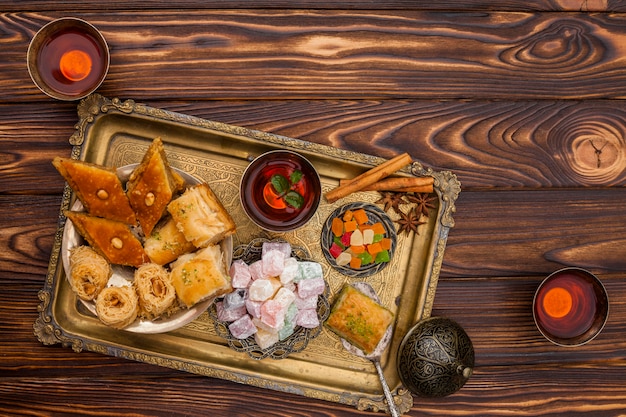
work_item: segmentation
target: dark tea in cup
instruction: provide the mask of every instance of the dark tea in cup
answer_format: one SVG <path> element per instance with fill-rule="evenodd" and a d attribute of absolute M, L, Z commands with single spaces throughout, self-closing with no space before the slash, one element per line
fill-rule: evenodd
<path fill-rule="evenodd" d="M 265 153 L 254 159 L 244 172 L 240 187 L 240 196 L 244 211 L 253 222 L 262 228 L 270 231 L 283 232 L 297 229 L 306 223 L 314 214 L 319 204 L 321 196 L 321 186 L 319 176 L 312 164 L 301 155 L 295 152 L 284 150 L 277 150 Z"/>
<path fill-rule="evenodd" d="M 578 268 L 566 268 L 552 274 L 543 281 L 536 293 L 533 305 L 533 313 L 537 327 L 544 336 L 554 343 L 565 346 L 580 345 L 588 342 L 598 334 L 605 324 L 608 314 L 608 298 L 603 285 L 593 274 Z"/>
<path fill-rule="evenodd" d="M 108 47 L 103 37 L 97 29 L 83 20 L 72 18 L 63 18 L 49 23 L 40 29 L 31 42 L 28 53 L 28 67 L 30 75 L 34 82 L 43 92 L 52 97 L 62 100 L 75 100 L 84 97 L 97 89 L 104 79 L 107 73 L 109 64 L 109 56 Z"/>

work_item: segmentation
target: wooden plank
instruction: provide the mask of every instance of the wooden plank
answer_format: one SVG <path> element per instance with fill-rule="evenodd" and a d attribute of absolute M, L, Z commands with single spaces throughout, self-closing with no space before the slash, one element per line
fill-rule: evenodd
<path fill-rule="evenodd" d="M 335 100 L 313 101 L 306 100 L 274 101 L 165 101 L 149 100 L 147 105 L 185 114 L 389 158 L 401 152 L 409 152 L 416 161 L 437 170 L 450 170 L 459 177 L 464 190 L 511 189 L 557 187 L 626 187 L 626 132 L 626 102 L 619 100 L 577 101 L 524 101 L 496 102 L 376 100 L 360 101 Z M 40 102 L 41 111 L 32 112 L 27 104 L 0 105 L 0 138 L 5 146 L 0 151 L 3 162 L 0 180 L 0 191 L 7 193 L 61 193 L 63 182 L 50 163 L 54 156 L 68 156 L 70 152 L 69 138 L 73 132 L 77 117 L 75 103 Z"/>
<path fill-rule="evenodd" d="M 216 0 L 206 1 L 201 4 L 191 0 L 153 1 L 146 3 L 131 3 L 121 0 L 107 1 L 107 10 L 156 10 L 177 9 L 181 10 L 190 9 L 224 9 L 239 8 L 243 5 L 248 9 L 328 9 L 367 10 L 430 10 L 439 11 L 443 10 L 466 11 L 568 11 L 618 12 L 626 11 L 626 7 L 623 2 L 604 0 L 510 0 L 506 2 L 497 2 L 481 0 L 446 0 L 435 2 L 423 0 L 392 0 L 381 2 L 366 0 L 319 1 L 311 0 L 257 0 L 244 3 L 234 0 Z M 1 0 L 0 5 L 0 10 L 7 11 L 18 11 L 29 10 L 61 12 L 63 10 L 70 12 L 81 11 L 90 11 L 101 7 L 103 3 L 90 0 L 86 1 L 74 0 L 68 0 L 60 4 L 54 1 L 29 0 L 17 2 L 9 0 Z"/>
<path fill-rule="evenodd" d="M 111 47 L 111 70 L 100 91 L 106 95 L 124 95 L 128 97 L 162 99 L 184 96 L 190 99 L 446 99 L 496 99 L 500 100 L 626 98 L 625 56 L 621 51 L 626 41 L 625 15 L 619 14 L 544 13 L 478 13 L 294 10 L 269 11 L 247 10 L 197 10 L 192 13 L 167 10 L 160 12 L 77 13 L 102 30 Z M 56 16 L 39 13 L 1 14 L 7 32 L 0 42 L 3 52 L 0 100 L 37 100 L 43 97 L 30 81 L 24 66 L 26 41 L 38 28 Z"/>
<path fill-rule="evenodd" d="M 534 289 L 541 277 L 513 278 L 488 277 L 473 279 L 444 277 L 440 281 L 433 314 L 451 317 L 463 326 L 472 339 L 476 353 L 475 373 L 461 391 L 444 399 L 417 398 L 411 416 L 441 416 L 504 415 L 502 410 L 515 410 L 515 415 L 545 415 L 581 412 L 591 403 L 609 413 L 623 411 L 626 382 L 622 361 L 611 359 L 621 356 L 626 344 L 622 337 L 626 326 L 620 319 L 626 312 L 626 283 L 617 275 L 604 276 L 612 303 L 612 315 L 603 333 L 586 347 L 568 350 L 551 345 L 542 338 L 533 326 L 529 307 Z M 39 287 L 33 278 L 11 285 L 0 293 L 0 330 L 12 337 L 0 344 L 0 412 L 9 415 L 19 415 L 25 404 L 41 413 L 89 415 L 87 411 L 96 405 L 108 404 L 107 413 L 123 416 L 138 412 L 150 414 L 160 409 L 173 413 L 181 407 L 188 414 L 226 416 L 237 414 L 314 415 L 352 416 L 359 413 L 348 407 L 312 400 L 302 401 L 301 397 L 291 394 L 280 394 L 267 403 L 268 391 L 88 352 L 74 353 L 67 347 L 42 345 L 32 337 L 32 324 L 37 314 L 31 301 Z M 491 319 L 485 323 L 486 305 Z M 142 398 L 141 410 L 137 409 L 137 398 Z M 581 380 L 588 388 L 580 390 Z M 591 357 L 595 366 L 587 365 Z"/>

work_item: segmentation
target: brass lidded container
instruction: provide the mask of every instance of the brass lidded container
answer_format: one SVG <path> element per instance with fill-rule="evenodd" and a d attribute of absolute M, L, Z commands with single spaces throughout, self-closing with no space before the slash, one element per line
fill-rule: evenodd
<path fill-rule="evenodd" d="M 424 397 L 444 397 L 457 391 L 465 384 L 472 374 L 474 365 L 474 351 L 472 343 L 468 335 L 460 325 L 451 319 L 443 317 L 432 317 L 419 322 L 408 331 L 400 346 L 397 357 L 398 373 L 404 386 L 416 395 Z"/>

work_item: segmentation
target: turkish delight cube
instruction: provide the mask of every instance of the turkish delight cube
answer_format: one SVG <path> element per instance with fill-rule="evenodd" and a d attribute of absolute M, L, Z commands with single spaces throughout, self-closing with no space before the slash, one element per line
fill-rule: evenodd
<path fill-rule="evenodd" d="M 261 308 L 261 322 L 273 329 L 277 331 L 284 325 L 286 310 L 287 312 L 287 307 L 283 307 L 280 303 L 273 299 L 265 301 Z"/>
<path fill-rule="evenodd" d="M 319 318 L 317 314 L 316 310 L 310 309 L 306 309 L 304 310 L 299 310 L 298 314 L 296 318 L 296 324 L 302 327 L 307 328 L 315 328 L 319 326 Z"/>
<path fill-rule="evenodd" d="M 233 262 L 229 270 L 229 274 L 231 278 L 231 285 L 235 288 L 247 288 L 251 280 L 251 274 L 248 266 L 243 260 L 239 259 Z"/>
<path fill-rule="evenodd" d="M 275 250 L 280 252 L 283 256 L 284 259 L 291 257 L 291 245 L 287 242 L 264 242 L 262 246 L 262 254 L 261 258 L 264 259 L 267 252 Z"/>
<path fill-rule="evenodd" d="M 262 259 L 262 270 L 263 274 L 267 277 L 279 277 L 282 272 L 283 272 L 285 260 L 285 256 L 281 251 L 273 249 L 274 250 L 269 250 L 264 253 Z"/>
<path fill-rule="evenodd" d="M 302 310 L 307 309 L 317 309 L 318 297 L 317 295 L 313 295 L 313 296 L 303 298 L 299 296 L 298 295 L 294 301 L 294 302 L 298 309 Z"/>
<path fill-rule="evenodd" d="M 246 311 L 245 307 L 236 309 L 225 309 L 221 300 L 216 303 L 216 308 L 218 320 L 225 322 L 232 322 L 240 318 L 244 315 L 246 315 Z"/>
<path fill-rule="evenodd" d="M 261 260 L 253 262 L 249 266 L 249 270 L 251 277 L 252 281 L 265 278 L 267 277 L 263 274 L 263 264 Z"/>
<path fill-rule="evenodd" d="M 282 341 L 286 339 L 294 333 L 295 327 L 295 320 L 290 322 L 285 322 L 285 324 L 278 332 L 278 336 L 280 341 Z"/>
<path fill-rule="evenodd" d="M 261 349 L 265 349 L 270 347 L 279 341 L 278 332 L 272 332 L 259 328 L 255 334 L 255 340 L 257 344 Z"/>
<path fill-rule="evenodd" d="M 258 279 L 252 282 L 248 290 L 248 296 L 251 300 L 256 301 L 264 301 L 271 298 L 280 286 L 280 282 L 278 280 L 278 286 L 276 283 L 277 280 L 263 279 Z"/>
<path fill-rule="evenodd" d="M 294 279 L 295 282 L 299 282 L 303 280 L 311 279 L 316 278 L 323 278 L 323 273 L 321 265 L 319 263 L 310 261 L 303 261 L 299 263 L 299 273 Z"/>
<path fill-rule="evenodd" d="M 274 296 L 273 300 L 279 303 L 285 310 L 295 301 L 296 297 L 294 292 L 284 287 L 281 287 Z"/>
<path fill-rule="evenodd" d="M 282 273 L 280 275 L 280 280 L 283 285 L 290 283 L 295 279 L 299 272 L 299 263 L 297 259 L 292 257 L 285 259 L 284 266 Z"/>
<path fill-rule="evenodd" d="M 299 297 L 304 298 L 323 294 L 325 287 L 325 283 L 322 277 L 315 277 L 317 278 L 307 279 L 303 280 L 298 283 L 298 293 Z"/>
<path fill-rule="evenodd" d="M 249 315 L 244 314 L 242 317 L 232 323 L 228 327 L 230 332 L 232 336 L 238 339 L 245 339 L 259 331 L 252 321 Z"/>
<path fill-rule="evenodd" d="M 245 302 L 245 306 L 248 313 L 250 315 L 253 317 L 260 318 L 261 316 L 261 307 L 263 303 L 263 301 L 255 301 L 248 298 L 247 298 Z"/>
<path fill-rule="evenodd" d="M 223 297 L 224 309 L 228 310 L 241 308 L 243 305 L 245 308 L 245 299 L 247 295 L 247 289 L 239 289 L 227 294 Z"/>

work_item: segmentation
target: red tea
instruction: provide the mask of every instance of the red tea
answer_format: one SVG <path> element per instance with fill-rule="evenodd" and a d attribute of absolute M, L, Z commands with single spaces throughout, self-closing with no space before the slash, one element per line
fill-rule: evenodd
<path fill-rule="evenodd" d="M 311 215 L 311 210 L 315 209 L 320 197 L 320 188 L 316 185 L 317 174 L 310 165 L 296 157 L 282 157 L 278 159 L 268 158 L 262 163 L 257 164 L 252 163 L 246 173 L 247 179 L 243 185 L 241 190 L 247 203 L 245 208 L 250 211 L 251 216 L 273 229 L 291 229 L 303 222 Z M 272 185 L 272 178 L 277 175 L 289 180 L 296 171 L 303 173 L 300 178 L 289 185 L 290 190 L 302 196 L 301 204 L 296 207 L 289 204 L 284 195 L 275 189 Z"/>
<path fill-rule="evenodd" d="M 584 276 L 578 274 L 574 271 L 569 271 L 555 276 L 544 283 L 537 295 L 535 305 L 535 313 L 539 324 L 546 332 L 557 338 L 571 338 L 580 336 L 589 330 L 594 323 L 598 301 L 593 283 Z"/>
<path fill-rule="evenodd" d="M 99 42 L 89 34 L 70 28 L 53 33 L 42 45 L 37 57 L 37 69 L 40 76 L 45 83 L 57 92 L 68 95 L 79 95 L 98 85 L 102 78 L 106 65 L 105 52 Z"/>

